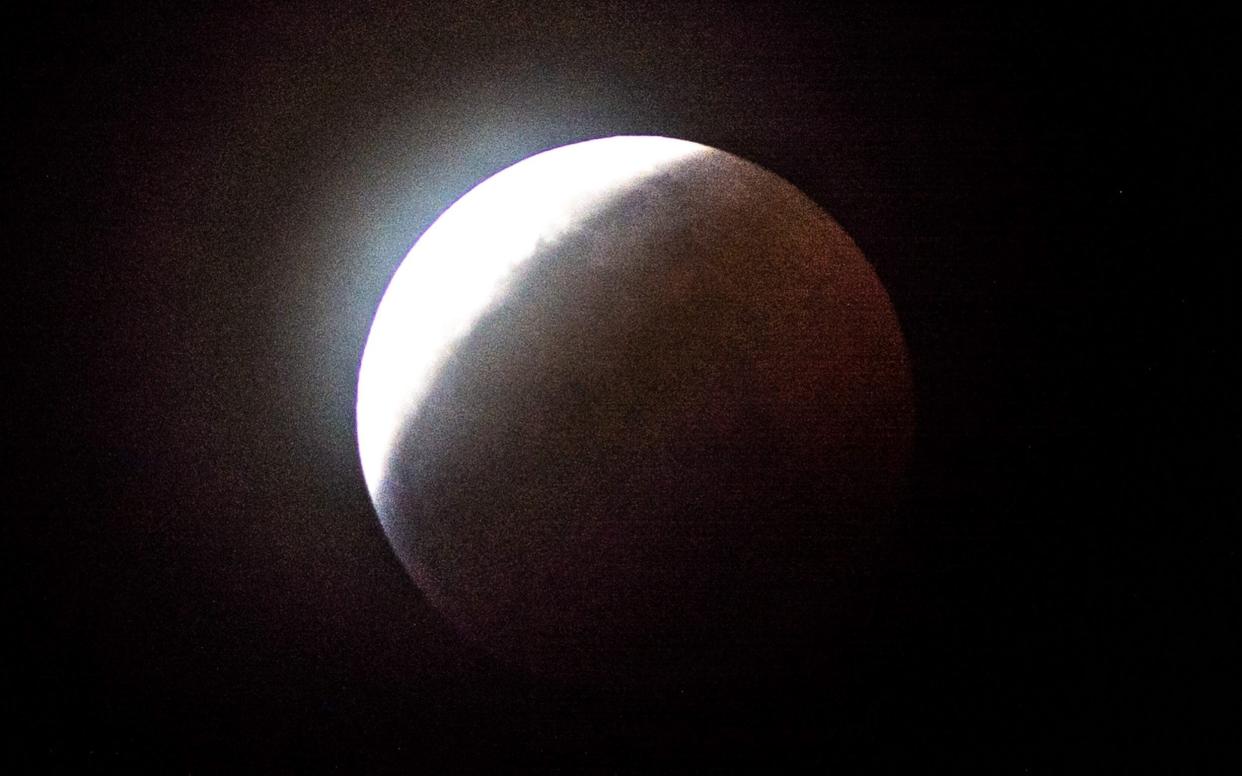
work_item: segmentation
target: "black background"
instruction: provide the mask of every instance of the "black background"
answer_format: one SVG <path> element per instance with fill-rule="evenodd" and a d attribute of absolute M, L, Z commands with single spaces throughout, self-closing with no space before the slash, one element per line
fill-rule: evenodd
<path fill-rule="evenodd" d="M 366 7 L 64 8 L 6 19 L 8 314 L 15 318 L 8 362 L 12 579 L 5 697 L 17 720 L 6 753 L 23 770 L 131 767 L 199 773 L 237 764 L 258 770 L 504 768 L 619 770 L 685 766 L 857 767 L 975 765 L 1000 773 L 1193 764 L 1210 732 L 1195 710 L 1208 703 L 1213 633 L 1234 615 L 1215 609 L 1201 582 L 1236 556 L 1215 534 L 1203 424 L 1225 419 L 1215 380 L 1224 328 L 1205 326 L 1222 259 L 1208 249 L 1225 207 L 1204 203 L 1221 154 L 1210 133 L 1212 22 L 1153 12 L 1036 8 L 808 10 L 798 5 L 448 2 Z M 785 177 L 826 208 L 856 240 L 888 288 L 909 342 L 917 389 L 920 430 L 899 535 L 833 674 L 754 691 L 607 693 L 524 678 L 461 641 L 426 603 L 390 552 L 369 503 L 357 461 L 352 414 L 358 362 L 371 316 L 390 275 L 421 230 L 476 181 L 540 149 L 609 134 L 660 134 L 696 140 L 746 157 Z"/>

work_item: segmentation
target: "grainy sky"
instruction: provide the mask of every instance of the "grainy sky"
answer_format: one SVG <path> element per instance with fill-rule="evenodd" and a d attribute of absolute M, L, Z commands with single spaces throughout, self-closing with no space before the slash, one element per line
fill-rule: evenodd
<path fill-rule="evenodd" d="M 1196 273 L 1169 271 L 1169 257 L 1195 262 L 1214 212 L 1198 207 L 1199 174 L 1216 169 L 1206 122 L 1211 22 L 1041 6 L 923 11 L 900 7 L 809 11 L 802 4 L 458 3 L 56 9 L 6 13 L 7 179 L 10 310 L 20 323 L 8 363 L 15 387 L 9 449 L 15 454 L 13 626 L 18 652 L 5 671 L 22 724 L 5 755 L 33 772 L 108 767 L 204 772 L 228 766 L 303 771 L 517 767 L 619 770 L 724 762 L 774 766 L 971 764 L 1002 772 L 1154 758 L 1157 741 L 1196 741 L 1173 730 L 1163 710 L 1192 683 L 1173 667 L 1171 633 L 1197 633 L 1184 576 L 1151 560 L 1219 559 L 1178 483 L 1194 472 L 1195 422 L 1212 402 L 1212 339 L 1199 336 Z M 867 626 L 852 634 L 838 672 L 759 692 L 626 695 L 539 682 L 496 663 L 458 638 L 408 581 L 374 518 L 357 459 L 353 417 L 357 368 L 370 319 L 390 275 L 423 228 L 477 181 L 530 154 L 578 140 L 618 134 L 658 134 L 695 140 L 753 160 L 798 186 L 847 229 L 888 288 L 910 346 L 919 416 L 910 500 L 893 554 L 880 573 Z"/>

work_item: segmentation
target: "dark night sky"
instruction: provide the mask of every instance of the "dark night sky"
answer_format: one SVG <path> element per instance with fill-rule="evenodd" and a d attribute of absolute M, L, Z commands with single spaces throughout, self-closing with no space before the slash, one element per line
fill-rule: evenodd
<path fill-rule="evenodd" d="M 1210 21 L 1053 8 L 924 11 L 872 8 L 810 14 L 799 5 L 447 2 L 336 9 L 336 5 L 144 10 L 67 9 L 6 18 L 6 190 L 11 389 L 6 445 L 16 458 L 7 531 L 15 548 L 5 698 L 21 720 L 4 755 L 35 772 L 114 766 L 202 772 L 239 764 L 270 770 L 394 770 L 442 766 L 621 770 L 710 763 L 869 767 L 975 765 L 996 772 L 1040 772 L 1193 759 L 1209 732 L 1188 711 L 1202 700 L 1216 616 L 1198 584 L 1237 556 L 1215 533 L 1201 426 L 1216 416 L 1220 329 L 1204 334 L 1219 255 L 1206 250 L 1224 206 L 1201 207 L 1217 153 L 1208 129 Z M 404 575 L 372 513 L 357 461 L 353 421 L 356 372 L 369 321 L 389 276 L 420 231 L 476 181 L 538 150 L 612 134 L 662 134 L 710 144 L 757 162 L 797 185 L 847 229 L 888 287 L 911 349 L 920 419 L 908 504 L 867 606 L 834 671 L 786 686 L 620 694 L 538 681 L 506 669 L 455 636 Z"/>

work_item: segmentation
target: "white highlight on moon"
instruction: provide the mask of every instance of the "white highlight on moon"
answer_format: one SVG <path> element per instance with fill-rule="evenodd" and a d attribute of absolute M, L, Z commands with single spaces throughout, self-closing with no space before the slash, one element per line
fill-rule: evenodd
<path fill-rule="evenodd" d="M 381 491 L 391 450 L 405 422 L 420 405 L 440 369 L 454 347 L 503 293 L 506 280 L 521 263 L 533 256 L 540 242 L 553 240 L 600 205 L 605 198 L 674 162 L 713 149 L 696 143 L 653 136 L 621 136 L 573 144 L 534 155 L 481 182 L 445 211 L 413 246 L 394 275 L 380 303 L 361 359 L 356 408 L 359 451 L 365 479 L 373 501 Z"/>

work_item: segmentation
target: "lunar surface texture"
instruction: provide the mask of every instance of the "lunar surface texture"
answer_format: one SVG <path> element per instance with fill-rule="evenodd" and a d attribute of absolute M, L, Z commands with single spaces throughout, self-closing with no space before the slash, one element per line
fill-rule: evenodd
<path fill-rule="evenodd" d="M 420 589 L 463 635 L 507 663 L 541 675 L 568 678 L 644 677 L 676 681 L 792 662 L 837 638 L 855 577 L 881 545 L 897 501 L 914 423 L 911 381 L 901 329 L 885 289 L 859 249 L 837 223 L 791 184 L 742 158 L 696 143 L 657 137 L 612 137 L 556 148 L 506 168 L 465 194 L 423 234 L 400 265 L 379 305 L 362 359 L 357 396 L 358 439 L 364 477 L 388 539 Z"/>

